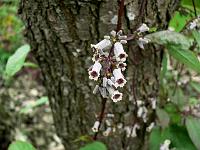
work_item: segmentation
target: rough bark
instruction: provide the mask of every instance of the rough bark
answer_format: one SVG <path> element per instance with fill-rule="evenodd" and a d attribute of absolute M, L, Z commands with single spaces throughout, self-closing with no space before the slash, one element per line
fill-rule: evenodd
<path fill-rule="evenodd" d="M 112 1 L 106 0 L 68 0 L 64 1 L 60 0 L 21 0 L 19 13 L 25 22 L 26 26 L 26 31 L 25 35 L 31 45 L 35 57 L 42 71 L 52 110 L 55 125 L 58 135 L 61 137 L 66 150 L 73 150 L 78 149 L 80 143 L 72 143 L 75 139 L 82 135 L 92 135 L 91 128 L 95 120 L 95 113 L 99 113 L 101 109 L 101 100 L 91 92 L 94 87 L 94 82 L 89 81 L 87 72 L 87 68 L 91 65 L 91 60 L 92 53 L 90 49 L 90 43 L 95 43 L 112 30 L 116 28 L 115 17 L 117 14 L 118 4 L 117 0 Z M 128 69 L 125 74 L 128 78 L 128 83 L 124 92 L 124 98 L 122 102 L 115 104 L 109 101 L 107 105 L 106 112 L 115 113 L 115 124 L 122 122 L 124 126 L 133 124 L 135 120 L 134 117 L 135 109 L 133 103 L 135 99 L 146 100 L 150 98 L 157 98 L 159 87 L 159 74 L 161 63 L 161 50 L 153 46 L 149 46 L 146 50 L 140 50 L 134 41 L 128 44 L 127 48 L 129 56 L 128 63 Z M 131 33 L 143 22 L 160 29 L 166 29 L 171 15 L 178 5 L 179 0 L 126 0 L 123 27 L 125 33 Z M 126 149 L 145 149 L 145 130 L 146 124 L 142 124 L 142 129 L 138 131 L 138 138 L 126 138 L 124 132 L 120 133 L 118 132 L 107 138 L 99 135 L 98 139 L 104 141 L 109 148 L 113 150 Z M 131 14 L 135 14 L 135 20 L 132 19 Z"/>

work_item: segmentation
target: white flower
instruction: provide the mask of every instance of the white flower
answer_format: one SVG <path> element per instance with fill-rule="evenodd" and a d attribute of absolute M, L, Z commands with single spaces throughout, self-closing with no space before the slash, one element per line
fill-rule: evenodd
<path fill-rule="evenodd" d="M 127 126 L 123 129 L 126 131 L 126 136 L 128 137 L 132 136 L 130 137 L 136 137 L 137 136 L 136 131 L 136 130 L 141 128 L 140 127 L 138 124 L 135 124 L 133 127 Z"/>
<path fill-rule="evenodd" d="M 95 45 L 91 44 L 91 48 L 96 48 L 94 49 L 102 50 L 111 46 L 111 41 L 107 39 L 105 39 L 101 41 Z"/>
<path fill-rule="evenodd" d="M 138 117 L 142 117 L 143 111 L 144 113 L 143 107 L 139 107 L 138 112 L 137 110 L 137 115 Z"/>
<path fill-rule="evenodd" d="M 143 49 L 144 49 L 144 44 L 150 43 L 149 42 L 150 40 L 146 38 L 139 38 L 139 40 L 137 42 L 140 48 Z"/>
<path fill-rule="evenodd" d="M 124 78 L 123 74 L 121 73 L 121 69 L 119 68 L 118 69 L 114 69 L 113 72 L 113 73 L 115 80 L 115 86 L 117 87 L 120 86 L 118 87 L 123 87 L 126 83 L 127 82 Z"/>
<path fill-rule="evenodd" d="M 109 113 L 108 112 L 107 117 L 114 118 L 114 114 Z"/>
<path fill-rule="evenodd" d="M 107 86 L 107 89 L 110 95 L 112 100 L 114 101 L 112 102 L 117 102 L 122 100 L 122 98 L 123 94 L 121 93 L 117 90 L 116 90 L 113 88 L 109 86 Z"/>
<path fill-rule="evenodd" d="M 149 99 L 151 100 L 151 103 L 152 109 L 156 109 L 156 99 L 154 98 Z"/>
<path fill-rule="evenodd" d="M 124 50 L 122 44 L 120 42 L 116 42 L 114 45 L 114 53 L 116 57 L 116 60 L 119 61 L 123 62 L 126 61 L 126 57 L 128 56 Z"/>
<path fill-rule="evenodd" d="M 171 141 L 167 139 L 167 140 L 164 141 L 164 144 L 161 145 L 160 150 L 169 150 L 169 146 L 171 143 Z"/>
<path fill-rule="evenodd" d="M 114 82 L 110 79 L 108 79 L 107 82 L 109 86 L 113 87 L 114 86 L 115 88 Z"/>
<path fill-rule="evenodd" d="M 116 37 L 116 31 L 113 30 L 110 32 L 111 36 Z"/>
<path fill-rule="evenodd" d="M 139 100 L 137 100 L 136 103 L 137 103 L 137 107 L 139 107 L 143 105 L 145 103 L 143 101 Z"/>
<path fill-rule="evenodd" d="M 104 36 L 104 39 L 110 40 L 110 36 Z"/>
<path fill-rule="evenodd" d="M 194 21 L 190 23 L 189 28 L 190 29 L 192 30 L 193 29 L 197 27 L 197 23 L 198 22 Z"/>
<path fill-rule="evenodd" d="M 155 125 L 155 123 L 153 121 L 146 129 L 147 132 L 151 132 L 151 131 Z"/>
<path fill-rule="evenodd" d="M 103 132 L 104 137 L 105 136 L 108 136 L 112 130 L 111 126 L 110 128 L 109 126 L 106 130 L 106 131 Z"/>
<path fill-rule="evenodd" d="M 127 126 L 125 127 L 124 128 L 125 132 L 126 130 L 126 135 L 128 139 L 131 135 L 131 131 L 132 131 L 131 127 Z"/>
<path fill-rule="evenodd" d="M 103 98 L 108 98 L 107 95 L 106 88 L 102 87 L 101 89 L 101 87 L 99 88 L 100 94 L 101 94 Z"/>
<path fill-rule="evenodd" d="M 99 121 L 95 121 L 94 126 L 93 124 L 92 131 L 94 132 L 98 132 L 100 123 Z"/>
<path fill-rule="evenodd" d="M 105 122 L 107 126 L 111 126 L 111 120 L 109 119 L 110 120 L 106 119 Z"/>
<path fill-rule="evenodd" d="M 119 30 L 117 33 L 118 36 L 122 35 L 123 31 L 122 33 L 122 30 Z"/>
<path fill-rule="evenodd" d="M 93 79 L 93 80 L 97 81 L 100 74 L 100 69 L 101 71 L 102 65 L 97 61 L 96 61 L 92 68 L 89 72 L 89 79 Z"/>
<path fill-rule="evenodd" d="M 117 64 L 117 68 L 119 68 L 123 71 L 125 71 L 127 64 L 122 62 L 120 62 Z"/>
<path fill-rule="evenodd" d="M 125 35 L 121 36 L 119 36 L 118 39 L 121 40 L 126 40 L 127 38 L 127 36 Z"/>
<path fill-rule="evenodd" d="M 105 77 L 103 77 L 103 87 L 106 87 L 107 83 L 107 80 L 109 80 Z"/>
<path fill-rule="evenodd" d="M 145 24 L 143 23 L 137 30 L 137 31 L 142 32 L 144 32 L 149 31 L 149 27 Z"/>
<path fill-rule="evenodd" d="M 123 44 L 127 44 L 127 40 L 120 40 L 120 43 Z"/>
<path fill-rule="evenodd" d="M 117 91 L 114 91 L 113 95 L 112 93 L 111 99 L 114 101 L 112 102 L 117 102 L 122 100 L 122 98 L 123 94 L 116 90 Z"/>
<path fill-rule="evenodd" d="M 131 137 L 136 137 L 137 135 L 136 131 L 138 130 L 136 129 L 140 129 L 140 126 L 137 124 L 135 124 L 132 130 Z"/>
<path fill-rule="evenodd" d="M 93 94 L 96 94 L 98 92 L 99 86 L 100 85 L 96 85 L 93 91 Z"/>

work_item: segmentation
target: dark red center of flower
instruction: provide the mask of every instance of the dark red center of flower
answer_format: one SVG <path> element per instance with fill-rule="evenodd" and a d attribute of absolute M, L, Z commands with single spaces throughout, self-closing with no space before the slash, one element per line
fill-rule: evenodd
<path fill-rule="evenodd" d="M 120 96 L 120 94 L 115 94 L 113 98 L 116 99 L 118 99 Z"/>
<path fill-rule="evenodd" d="M 117 83 L 120 84 L 124 83 L 124 80 L 121 78 L 117 80 Z"/>
<path fill-rule="evenodd" d="M 125 54 L 120 54 L 119 57 L 122 58 L 120 59 L 125 58 Z"/>
<path fill-rule="evenodd" d="M 98 76 L 97 72 L 95 71 L 93 71 L 90 73 L 92 77 L 94 77 Z"/>
<path fill-rule="evenodd" d="M 120 63 L 119 66 L 121 68 L 125 67 L 126 66 L 122 63 Z"/>

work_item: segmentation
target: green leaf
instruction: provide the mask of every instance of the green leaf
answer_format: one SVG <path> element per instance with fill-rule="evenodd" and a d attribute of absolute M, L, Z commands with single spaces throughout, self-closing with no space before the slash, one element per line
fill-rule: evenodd
<path fill-rule="evenodd" d="M 21 141 L 16 141 L 12 143 L 9 145 L 9 146 L 8 150 L 36 150 L 30 143 Z"/>
<path fill-rule="evenodd" d="M 171 126 L 163 130 L 155 129 L 157 128 L 153 129 L 153 130 L 150 136 L 150 150 L 159 150 L 160 144 L 164 143 L 165 140 L 168 139 L 171 141 L 170 147 L 173 148 L 174 148 L 175 146 L 176 150 L 196 150 L 195 146 L 194 145 L 190 139 L 186 129 L 182 126 L 172 125 Z"/>
<path fill-rule="evenodd" d="M 151 40 L 151 42 L 162 45 L 166 46 L 173 45 L 178 47 L 176 48 L 183 49 L 189 49 L 190 45 L 191 47 L 191 42 L 188 38 L 181 34 L 176 32 L 168 31 L 169 30 L 165 31 L 162 31 L 150 34 L 149 34 L 146 36 L 145 37 Z"/>
<path fill-rule="evenodd" d="M 179 11 L 176 11 L 173 17 L 170 21 L 169 26 L 175 29 L 176 32 L 180 32 L 185 26 L 187 22 L 191 19 L 191 15 L 189 14 L 183 14 Z"/>
<path fill-rule="evenodd" d="M 167 127 L 169 125 L 170 119 L 168 114 L 165 110 L 158 108 L 156 110 L 157 117 L 158 115 L 159 122 L 163 128 Z"/>
<path fill-rule="evenodd" d="M 181 118 L 182 118 L 179 112 L 178 111 L 176 106 L 174 105 L 176 104 L 170 103 L 166 105 L 165 106 L 165 110 L 168 114 L 170 117 L 170 122 L 175 124 L 179 124 L 181 122 Z"/>
<path fill-rule="evenodd" d="M 81 150 L 107 150 L 106 146 L 102 143 L 100 142 L 95 142 L 91 143 L 87 145 L 82 148 L 79 149 Z"/>
<path fill-rule="evenodd" d="M 17 49 L 15 53 L 9 58 L 7 64 L 6 63 L 6 68 L 5 72 L 6 76 L 11 77 L 13 76 L 23 67 L 24 63 L 25 60 L 27 55 L 30 50 L 30 46 L 26 44 L 27 45 L 24 45 Z"/>
<path fill-rule="evenodd" d="M 25 114 L 29 112 L 29 111 L 35 107 L 45 104 L 48 102 L 48 97 L 44 96 L 44 97 L 39 98 L 41 99 L 36 100 L 34 104 L 32 104 L 28 105 L 21 109 L 20 108 L 20 113 L 25 113 Z"/>
<path fill-rule="evenodd" d="M 181 49 L 177 46 L 178 47 L 174 46 L 170 45 L 172 46 L 168 46 L 168 51 L 170 55 L 180 62 L 184 64 L 188 67 L 199 73 L 200 73 L 200 63 L 198 59 L 195 54 L 191 51 L 183 49 Z"/>
<path fill-rule="evenodd" d="M 198 150 L 200 149 L 200 141 L 199 143 L 200 135 L 200 119 L 195 118 L 191 117 L 187 117 L 189 118 L 186 118 L 186 127 L 190 137 L 194 144 Z"/>
<path fill-rule="evenodd" d="M 194 11 L 194 7 L 193 6 L 192 0 L 181 0 L 181 4 L 182 6 L 187 8 L 193 11 Z M 200 5 L 199 0 L 194 0 L 194 1 L 197 11 L 200 11 Z"/>
<path fill-rule="evenodd" d="M 195 39 L 198 45 L 199 49 L 200 52 L 200 31 L 193 30 L 192 32 L 193 36 Z"/>
<path fill-rule="evenodd" d="M 161 132 L 159 128 L 154 128 L 151 133 L 150 135 L 149 142 L 149 146 L 150 150 L 159 150 L 160 149 L 160 145 L 162 141 L 161 138 Z"/>
<path fill-rule="evenodd" d="M 194 82 L 191 82 L 190 84 L 196 91 L 200 93 L 200 83 L 196 82 L 192 81 Z"/>
<path fill-rule="evenodd" d="M 177 87 L 174 94 L 174 91 L 170 91 L 173 93 L 169 93 L 170 95 L 170 100 L 180 108 L 181 108 L 186 104 L 187 100 L 185 97 L 185 96 L 182 89 L 179 87 Z"/>

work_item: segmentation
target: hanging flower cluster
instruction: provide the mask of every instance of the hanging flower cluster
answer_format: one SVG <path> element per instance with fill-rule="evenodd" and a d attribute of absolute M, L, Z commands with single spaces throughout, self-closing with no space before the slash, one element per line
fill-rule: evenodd
<path fill-rule="evenodd" d="M 95 94 L 99 92 L 102 96 L 103 98 L 107 98 L 109 97 L 114 101 L 112 102 L 117 102 L 121 100 L 123 95 L 122 93 L 118 91 L 118 87 L 122 88 L 126 83 L 127 82 L 125 78 L 124 77 L 123 72 L 125 71 L 127 64 L 125 63 L 126 59 L 128 56 L 126 52 L 124 51 L 123 44 L 127 44 L 126 38 L 128 37 L 123 35 L 121 29 L 119 32 L 113 31 L 110 32 L 111 36 L 104 36 L 104 39 L 95 45 L 91 44 L 91 48 L 93 49 L 94 54 L 92 59 L 94 63 L 88 70 L 89 75 L 89 79 L 97 81 L 99 81 L 99 84 L 94 88 L 93 93 Z"/>

